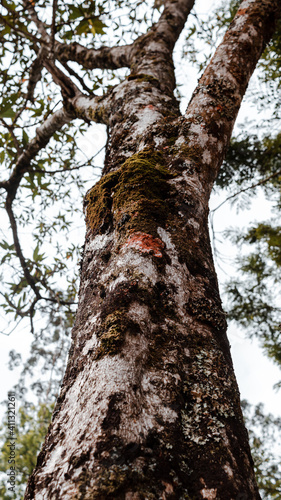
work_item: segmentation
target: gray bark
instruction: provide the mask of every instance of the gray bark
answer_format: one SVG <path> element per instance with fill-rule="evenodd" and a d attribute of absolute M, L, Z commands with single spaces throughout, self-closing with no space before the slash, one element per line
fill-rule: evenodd
<path fill-rule="evenodd" d="M 249 80 L 262 51 L 272 32 L 280 8 L 278 0 L 244 0 L 224 39 L 201 79 L 184 116 L 180 114 L 173 92 L 175 84 L 172 57 L 172 51 L 194 1 L 166 2 L 166 8 L 159 22 L 127 51 L 131 70 L 130 76 L 99 101 L 100 111 L 96 113 L 96 101 L 78 95 L 70 100 L 75 115 L 108 123 L 110 135 L 102 179 L 86 194 L 85 207 L 87 230 L 82 268 L 78 310 L 68 366 L 49 432 L 26 491 L 25 499 L 111 499 L 259 499 L 247 437 L 239 402 L 239 394 L 231 360 L 224 313 L 221 305 L 208 234 L 208 200 L 212 186 L 227 149 L 235 119 Z"/>

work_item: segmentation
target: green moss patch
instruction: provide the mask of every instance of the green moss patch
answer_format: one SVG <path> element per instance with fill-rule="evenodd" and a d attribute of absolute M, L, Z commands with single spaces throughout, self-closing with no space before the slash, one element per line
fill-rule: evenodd
<path fill-rule="evenodd" d="M 88 193 L 85 200 L 87 208 L 86 220 L 88 224 L 95 233 L 103 233 L 111 223 L 121 231 L 125 230 L 131 232 L 140 231 L 157 236 L 155 232 L 157 225 L 162 225 L 166 220 L 169 210 L 167 203 L 170 187 L 167 181 L 173 176 L 165 166 L 161 153 L 150 150 L 144 150 L 125 161 L 121 168 L 104 176 Z"/>
<path fill-rule="evenodd" d="M 123 343 L 125 338 L 125 334 L 127 327 L 127 323 L 125 314 L 123 310 L 120 310 L 108 315 L 103 323 L 100 331 L 98 335 L 100 341 L 100 345 L 97 351 L 96 355 L 97 359 L 102 358 L 105 354 L 109 354 L 113 355 L 118 353 Z"/>

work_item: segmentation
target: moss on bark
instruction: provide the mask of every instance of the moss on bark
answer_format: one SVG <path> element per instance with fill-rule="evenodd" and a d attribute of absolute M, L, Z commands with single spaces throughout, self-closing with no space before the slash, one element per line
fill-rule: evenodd
<path fill-rule="evenodd" d="M 121 232 L 131 233 L 137 231 L 141 231 L 157 237 L 155 230 L 155 222 L 161 225 L 165 223 L 168 212 L 167 198 L 171 189 L 167 181 L 173 176 L 164 165 L 162 153 L 148 149 L 134 155 L 123 163 L 121 168 L 104 176 L 87 194 L 85 199 L 86 209 L 86 221 L 94 233 L 103 233 L 111 223 Z"/>

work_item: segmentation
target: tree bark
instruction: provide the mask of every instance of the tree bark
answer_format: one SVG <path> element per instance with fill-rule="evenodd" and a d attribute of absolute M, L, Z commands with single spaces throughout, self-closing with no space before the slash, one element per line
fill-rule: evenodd
<path fill-rule="evenodd" d="M 226 320 L 221 304 L 208 233 L 208 201 L 212 186 L 227 149 L 235 119 L 250 77 L 265 45 L 271 36 L 280 7 L 277 0 L 245 0 L 199 83 L 185 115 L 181 116 L 173 92 L 175 86 L 172 51 L 194 1 L 167 2 L 161 20 L 145 35 L 138 39 L 126 53 L 131 69 L 131 75 L 107 95 L 100 119 L 108 124 L 110 131 L 103 176 L 85 197 L 87 233 L 82 264 L 79 304 L 67 370 L 48 434 L 26 492 L 25 500 L 65 499 L 123 499 L 128 500 L 151 499 L 259 499 L 247 437 L 240 408 L 239 393 L 233 369 L 226 332 Z M 77 96 L 72 101 L 74 113 L 97 119 L 90 100 Z"/>

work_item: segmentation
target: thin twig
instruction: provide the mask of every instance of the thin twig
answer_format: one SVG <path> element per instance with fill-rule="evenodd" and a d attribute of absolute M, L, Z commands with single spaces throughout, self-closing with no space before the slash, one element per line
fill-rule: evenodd
<path fill-rule="evenodd" d="M 18 326 L 22 320 L 24 318 L 20 318 L 19 320 L 12 329 L 9 333 L 5 333 L 4 331 L 1 331 L 1 335 L 2 334 L 6 336 L 10 336 L 13 331 L 15 331 Z"/>
<path fill-rule="evenodd" d="M 30 274 L 27 263 L 22 251 L 19 240 L 18 235 L 17 225 L 12 208 L 12 202 L 9 195 L 8 193 L 5 206 L 9 219 L 12 231 L 14 244 L 17 257 L 19 258 L 21 266 L 23 270 L 24 275 L 27 282 L 28 283 L 38 299 L 42 297 L 36 285 L 36 282 L 31 274 Z"/>
<path fill-rule="evenodd" d="M 55 22 L 57 6 L 57 0 L 53 0 L 52 16 L 51 35 L 51 40 L 50 55 L 52 60 L 54 60 L 55 56 L 54 55 L 55 37 L 56 29 L 56 22 Z"/>
<path fill-rule="evenodd" d="M 91 93 L 91 89 L 85 84 L 83 78 L 82 78 L 65 62 L 61 62 L 61 63 L 68 72 L 69 74 L 73 76 L 78 80 L 82 87 L 86 92 Z"/>
<path fill-rule="evenodd" d="M 17 28 L 10 23 L 0 14 L 0 18 L 3 22 L 3 24 L 9 27 L 15 32 L 25 38 L 31 40 L 41 43 L 44 43 L 44 40 L 38 38 L 34 35 L 31 34 L 24 31 L 19 28 Z"/>
<path fill-rule="evenodd" d="M 18 315 L 22 318 L 28 316 L 29 314 L 29 310 L 27 311 L 19 311 L 18 309 L 8 296 L 9 295 L 2 293 L 0 290 L 0 295 L 2 296 L 12 309 L 14 309 Z"/>
<path fill-rule="evenodd" d="M 257 183 L 242 189 L 235 193 L 229 196 L 222 202 L 216 207 L 211 211 L 213 213 L 218 210 L 222 206 L 231 199 L 241 194 L 242 193 L 264 184 L 273 178 L 281 174 L 281 170 L 278 170 L 278 171 L 273 174 L 272 174 L 264 179 L 263 179 Z"/>
<path fill-rule="evenodd" d="M 7 122 L 2 118 L 0 118 L 0 120 L 4 126 L 4 128 L 5 126 L 11 135 L 15 146 L 15 147 L 17 151 L 18 155 L 22 154 L 23 151 L 19 144 L 19 143 L 14 133 L 14 127 L 11 125 L 7 124 Z"/>

